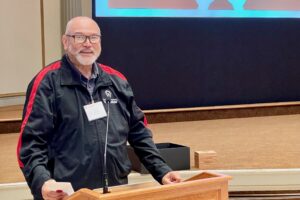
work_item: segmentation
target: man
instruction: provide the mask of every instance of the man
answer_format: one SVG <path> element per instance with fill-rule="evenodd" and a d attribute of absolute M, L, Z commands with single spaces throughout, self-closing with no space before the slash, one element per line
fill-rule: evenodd
<path fill-rule="evenodd" d="M 62 199 L 67 195 L 60 191 L 51 191 L 49 186 L 62 181 L 71 182 L 75 190 L 82 188 L 98 188 L 103 186 L 103 170 L 106 129 L 108 123 L 107 154 L 108 184 L 113 185 L 127 184 L 127 176 L 130 172 L 131 165 L 127 155 L 126 146 L 127 140 L 132 146 L 142 162 L 157 181 L 163 184 L 180 182 L 180 177 L 167 166 L 159 154 L 152 140 L 151 132 L 146 126 L 144 115 L 135 102 L 131 88 L 126 79 L 122 74 L 109 67 L 95 62 L 101 52 L 101 33 L 97 23 L 87 17 L 77 17 L 70 20 L 67 25 L 65 35 L 61 38 L 66 53 L 61 60 L 51 64 L 39 72 L 29 84 L 24 107 L 22 125 L 17 150 L 19 164 L 35 199 Z"/>

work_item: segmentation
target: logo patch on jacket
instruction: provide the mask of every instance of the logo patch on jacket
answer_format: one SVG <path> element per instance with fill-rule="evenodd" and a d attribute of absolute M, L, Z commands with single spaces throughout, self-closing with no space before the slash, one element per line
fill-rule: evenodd
<path fill-rule="evenodd" d="M 113 93 L 109 90 L 108 89 L 104 91 L 104 96 L 103 94 L 104 99 L 103 97 L 103 102 L 105 103 L 109 102 L 108 103 L 114 104 L 118 103 L 118 99 L 117 98 L 113 98 Z"/>

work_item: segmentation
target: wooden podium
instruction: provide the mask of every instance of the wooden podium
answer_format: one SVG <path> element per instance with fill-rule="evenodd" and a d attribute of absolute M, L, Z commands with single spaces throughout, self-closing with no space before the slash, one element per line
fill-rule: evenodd
<path fill-rule="evenodd" d="M 98 190 L 81 189 L 76 192 L 67 199 L 70 200 L 228 200 L 228 182 L 231 178 L 230 176 L 206 172 L 204 172 L 195 176 L 180 183 L 174 184 L 164 185 L 160 185 L 155 182 L 150 182 L 139 184 L 117 186 L 109 188 L 110 192 L 106 194 L 102 194 L 102 190 L 96 189 Z"/>

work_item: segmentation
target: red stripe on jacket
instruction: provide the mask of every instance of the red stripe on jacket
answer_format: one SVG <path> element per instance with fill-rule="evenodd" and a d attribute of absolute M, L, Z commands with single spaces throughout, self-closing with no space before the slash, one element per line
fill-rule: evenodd
<path fill-rule="evenodd" d="M 123 74 L 116 70 L 108 66 L 102 64 L 98 64 L 99 67 L 105 72 L 112 75 L 116 75 L 117 76 L 123 80 L 127 80 L 125 76 Z"/>
<path fill-rule="evenodd" d="M 148 121 L 144 113 L 144 124 L 147 128 L 148 126 Z"/>
<path fill-rule="evenodd" d="M 48 72 L 60 68 L 62 62 L 58 61 L 45 68 L 40 72 L 39 73 L 36 78 L 32 87 L 28 103 L 26 109 L 26 113 L 24 118 L 22 122 L 21 129 L 18 142 L 17 149 L 17 156 L 19 165 L 22 169 L 24 166 L 24 165 L 20 159 L 20 150 L 22 146 L 22 135 L 25 127 L 27 123 L 29 117 L 31 113 L 35 98 L 38 88 L 41 82 L 45 76 Z"/>
<path fill-rule="evenodd" d="M 102 64 L 98 64 L 99 67 L 105 72 L 112 75 L 116 75 L 117 76 L 123 80 L 127 80 L 125 76 L 123 74 L 116 70 L 108 66 Z M 148 126 L 148 122 L 146 116 L 144 116 L 144 123 L 147 128 Z"/>

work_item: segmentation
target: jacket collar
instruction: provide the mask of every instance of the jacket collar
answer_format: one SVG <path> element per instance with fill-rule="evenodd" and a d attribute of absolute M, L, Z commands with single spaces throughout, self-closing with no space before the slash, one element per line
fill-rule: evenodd
<path fill-rule="evenodd" d="M 67 58 L 65 54 L 62 58 L 61 78 L 61 85 L 81 85 L 81 78 L 79 73 L 72 67 L 67 59 Z M 103 71 L 99 66 L 97 63 L 96 66 L 97 66 L 99 71 L 99 75 L 97 79 L 96 80 L 95 87 L 112 85 L 112 82 L 108 75 L 105 73 Z"/>

